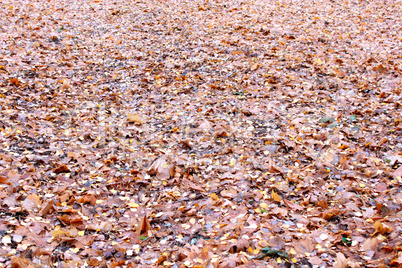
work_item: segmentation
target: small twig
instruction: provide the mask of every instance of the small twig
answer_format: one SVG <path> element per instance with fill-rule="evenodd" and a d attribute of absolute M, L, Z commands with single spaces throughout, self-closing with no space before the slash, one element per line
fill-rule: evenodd
<path fill-rule="evenodd" d="M 152 238 L 157 234 L 164 230 L 165 229 L 162 229 L 156 232 L 150 236 L 141 241 L 140 244 L 142 247 L 142 243 L 146 241 L 151 238 Z"/>

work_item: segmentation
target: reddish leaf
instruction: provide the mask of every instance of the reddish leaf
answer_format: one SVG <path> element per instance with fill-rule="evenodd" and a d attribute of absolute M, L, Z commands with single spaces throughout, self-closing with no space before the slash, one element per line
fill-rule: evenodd
<path fill-rule="evenodd" d="M 69 168 L 68 169 L 67 165 L 63 164 L 64 165 L 61 165 L 53 169 L 53 172 L 57 174 L 60 173 L 67 172 L 71 172 Z"/>

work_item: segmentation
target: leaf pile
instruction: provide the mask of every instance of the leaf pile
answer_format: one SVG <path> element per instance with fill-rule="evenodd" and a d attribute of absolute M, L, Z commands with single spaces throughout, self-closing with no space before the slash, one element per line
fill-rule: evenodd
<path fill-rule="evenodd" d="M 268 267 L 402 267 L 402 261 L 402 152 L 402 78 L 402 18 L 401 2 L 397 0 L 383 1 L 213 1 L 87 0 L 69 1 L 55 0 L 43 1 L 3 0 L 0 4 L 0 250 L 0 264 L 10 267 Z"/>

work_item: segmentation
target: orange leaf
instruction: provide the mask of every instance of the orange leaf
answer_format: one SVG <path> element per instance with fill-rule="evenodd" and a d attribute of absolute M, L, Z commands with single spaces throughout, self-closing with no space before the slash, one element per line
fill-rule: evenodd
<path fill-rule="evenodd" d="M 70 233 L 62 230 L 60 229 L 56 229 L 52 232 L 52 236 L 55 238 L 66 237 L 70 237 Z"/>
<path fill-rule="evenodd" d="M 273 200 L 274 198 L 274 201 L 279 202 L 282 200 L 280 196 L 273 190 L 272 191 L 271 196 Z"/>
<path fill-rule="evenodd" d="M 31 266 L 31 262 L 26 258 L 21 258 L 17 256 L 13 256 L 11 259 L 11 267 L 16 268 L 22 268 L 29 267 Z"/>
<path fill-rule="evenodd" d="M 19 86 L 20 84 L 19 80 L 17 79 L 19 78 L 10 78 L 9 83 L 10 81 L 10 85 Z"/>
<path fill-rule="evenodd" d="M 373 236 L 377 234 L 383 234 L 392 232 L 392 227 L 389 226 L 379 221 L 376 221 L 374 224 L 375 232 L 371 235 Z"/>
<path fill-rule="evenodd" d="M 60 216 L 57 216 L 57 220 L 58 219 L 64 222 L 65 223 L 71 224 L 76 223 L 82 223 L 84 221 L 82 217 L 75 215 L 64 215 Z"/>
<path fill-rule="evenodd" d="M 92 205 L 96 205 L 96 197 L 94 195 L 90 194 L 87 194 L 83 196 L 77 200 L 80 203 L 90 203 Z"/>
<path fill-rule="evenodd" d="M 10 184 L 12 183 L 8 182 L 8 178 L 4 177 L 5 176 L 0 176 L 0 183 L 5 184 L 11 185 Z"/>
<path fill-rule="evenodd" d="M 70 172 L 70 169 L 66 166 L 68 165 L 62 164 L 64 165 L 61 165 L 57 167 L 52 171 L 57 174 L 59 173 L 66 172 Z"/>

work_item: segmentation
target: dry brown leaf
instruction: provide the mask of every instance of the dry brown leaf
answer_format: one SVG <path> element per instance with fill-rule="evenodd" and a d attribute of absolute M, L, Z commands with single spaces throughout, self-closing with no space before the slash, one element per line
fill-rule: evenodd
<path fill-rule="evenodd" d="M 127 113 L 128 122 L 130 123 L 134 123 L 140 125 L 142 125 L 144 122 L 143 121 L 138 114 L 133 114 L 129 113 L 128 115 Z"/>
<path fill-rule="evenodd" d="M 390 264 L 391 267 L 398 267 L 398 268 L 402 267 L 402 252 L 398 252 L 398 258 L 392 260 Z"/>
<path fill-rule="evenodd" d="M 338 252 L 336 255 L 336 260 L 334 264 L 333 265 L 334 268 L 348 268 L 348 261 L 344 255 L 343 254 L 343 253 Z"/>
<path fill-rule="evenodd" d="M 82 198 L 77 199 L 77 202 L 82 203 L 90 203 L 92 205 L 96 205 L 96 197 L 93 195 L 91 194 L 87 194 L 81 197 Z"/>
<path fill-rule="evenodd" d="M 296 210 L 303 210 L 305 209 L 301 206 L 291 201 L 284 199 L 283 200 L 284 202 L 290 209 L 298 211 Z"/>
<path fill-rule="evenodd" d="M 243 251 L 246 252 L 247 250 L 250 246 L 250 241 L 247 239 L 241 238 L 238 240 L 229 247 L 229 252 L 231 253 L 235 253 Z"/>
<path fill-rule="evenodd" d="M 400 166 L 400 167 L 396 169 L 393 173 L 394 176 L 397 177 L 402 177 L 402 166 Z"/>
<path fill-rule="evenodd" d="M 42 204 L 41 209 L 39 212 L 40 217 L 41 216 L 45 216 L 49 214 L 53 211 L 55 211 L 54 205 L 53 204 L 53 200 L 50 200 L 46 201 Z"/>
<path fill-rule="evenodd" d="M 222 197 L 229 198 L 235 198 L 237 194 L 237 191 L 236 191 L 232 189 L 227 189 L 229 190 L 224 190 L 220 192 L 220 194 Z"/>
<path fill-rule="evenodd" d="M 15 256 L 14 255 L 11 259 L 11 267 L 14 268 L 30 268 L 34 267 L 30 261 L 29 259 L 21 257 Z"/>
<path fill-rule="evenodd" d="M 322 264 L 323 260 L 319 257 L 318 256 L 314 256 L 312 257 L 308 257 L 308 260 L 310 264 L 318 266 Z"/>
<path fill-rule="evenodd" d="M 301 254 L 310 253 L 314 250 L 315 246 L 312 239 L 310 238 L 306 238 L 295 241 L 293 241 L 293 245 L 297 253 Z"/>
<path fill-rule="evenodd" d="M 378 245 L 380 242 L 378 238 L 376 237 L 371 237 L 373 238 L 368 238 L 361 246 L 361 250 L 366 251 L 376 251 L 378 249 Z"/>
<path fill-rule="evenodd" d="M 156 175 L 157 178 L 161 180 L 165 180 L 169 179 L 171 175 L 170 170 L 170 165 L 167 163 L 166 156 L 162 156 L 153 162 L 151 166 L 148 169 L 147 173 L 151 175 Z"/>
<path fill-rule="evenodd" d="M 66 223 L 67 224 L 72 224 L 81 223 L 85 221 L 81 216 L 77 215 L 71 215 L 63 214 L 65 215 L 57 216 L 57 220 L 58 219 Z"/>
<path fill-rule="evenodd" d="M 71 172 L 68 166 L 64 164 L 61 165 L 53 169 L 53 172 L 57 174 L 60 173 L 67 172 Z"/>
<path fill-rule="evenodd" d="M 26 199 L 23 201 L 22 206 L 25 210 L 30 212 L 37 209 L 40 206 L 41 202 L 39 196 L 35 194 L 29 194 Z"/>
<path fill-rule="evenodd" d="M 141 219 L 136 229 L 136 233 L 140 235 L 143 234 L 148 234 L 148 230 L 149 232 L 151 229 L 151 227 L 146 215 L 144 215 Z"/>

